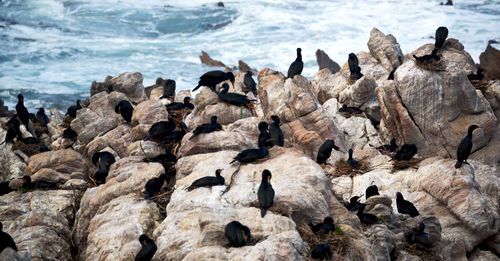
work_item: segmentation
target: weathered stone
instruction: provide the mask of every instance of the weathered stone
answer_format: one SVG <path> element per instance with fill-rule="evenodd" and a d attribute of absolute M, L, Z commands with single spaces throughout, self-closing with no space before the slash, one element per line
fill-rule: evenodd
<path fill-rule="evenodd" d="M 183 102 L 185 97 L 189 97 L 192 98 L 191 91 L 189 90 L 182 90 L 180 91 L 175 95 L 174 102 Z"/>
<path fill-rule="evenodd" d="M 7 143 L 0 146 L 1 155 L 0 158 L 0 165 L 2 166 L 0 169 L 0 179 L 3 183 L 3 181 L 8 181 L 14 178 L 22 176 L 27 165 L 27 164 L 22 158 L 12 151 L 12 143 Z M 7 131 L 0 127 L 0 141 L 4 142 Z M 1 118 L 6 122 L 7 118 Z"/>
<path fill-rule="evenodd" d="M 479 58 L 480 62 L 480 67 L 484 69 L 485 71 L 485 78 L 491 80 L 500 80 L 500 51 L 495 48 L 491 46 L 491 43 L 488 43 L 488 45 L 484 52 L 480 54 Z"/>
<path fill-rule="evenodd" d="M 90 142 L 88 144 L 85 149 L 85 154 L 91 156 L 95 153 L 100 151 L 107 147 L 111 149 L 121 158 L 128 156 L 128 148 L 133 141 L 132 133 L 129 124 L 122 124 L 117 127 L 113 129 L 105 134 L 97 137 Z"/>
<path fill-rule="evenodd" d="M 161 146 L 157 143 L 152 141 L 144 141 L 140 140 L 130 144 L 127 149 L 127 154 L 130 156 L 140 156 L 150 158 L 152 158 L 161 154 L 165 154 L 165 148 Z"/>
<path fill-rule="evenodd" d="M 104 81 L 105 82 L 100 82 L 92 81 L 90 90 L 91 96 L 92 96 L 100 92 L 107 91 L 108 91 L 108 87 L 111 83 L 112 76 L 107 76 Z"/>
<path fill-rule="evenodd" d="M 204 51 L 201 51 L 202 56 L 199 56 L 201 63 L 209 66 L 216 67 L 223 67 L 228 68 L 225 64 L 220 61 L 216 60 L 215 60 L 208 55 L 209 54 Z"/>
<path fill-rule="evenodd" d="M 135 107 L 133 112 L 131 124 L 135 126 L 139 124 L 153 124 L 159 121 L 164 121 L 168 120 L 168 113 L 164 105 L 160 101 L 156 100 L 147 100 L 140 103 Z"/>
<path fill-rule="evenodd" d="M 394 234 L 384 225 L 377 224 L 370 227 L 367 232 L 367 237 L 369 238 L 377 260 L 391 260 L 391 253 L 395 247 L 395 243 L 396 239 Z"/>
<path fill-rule="evenodd" d="M 331 60 L 327 54 L 323 50 L 317 49 L 315 55 L 316 53 L 316 58 L 319 68 L 319 70 L 326 68 L 333 74 L 339 71 L 340 71 L 340 67 L 335 61 Z"/>
<path fill-rule="evenodd" d="M 484 96 L 488 102 L 497 119 L 497 122 L 500 118 L 500 80 L 496 80 L 494 81 L 490 81 L 487 86 L 482 92 Z"/>
<path fill-rule="evenodd" d="M 391 71 L 396 68 L 403 63 L 403 54 L 397 41 L 394 36 L 390 34 L 386 35 L 380 31 L 376 28 L 373 28 L 370 32 L 370 38 L 367 45 L 371 54 L 386 70 Z"/>
<path fill-rule="evenodd" d="M 24 253 L 25 255 L 22 253 L 17 252 L 11 248 L 6 248 L 1 252 L 0 253 L 0 260 L 9 261 L 31 261 L 31 256 L 30 258 L 29 253 Z"/>
<path fill-rule="evenodd" d="M 143 82 L 143 77 L 141 73 L 137 72 L 133 73 L 129 72 L 126 72 L 114 77 L 110 80 L 113 86 L 114 92 L 120 92 L 126 95 L 129 100 L 137 104 L 147 99 L 144 89 Z"/>
<path fill-rule="evenodd" d="M 472 253 L 468 260 L 471 261 L 496 261 L 500 260 L 500 258 L 491 252 L 489 251 L 485 251 L 482 250 Z"/>

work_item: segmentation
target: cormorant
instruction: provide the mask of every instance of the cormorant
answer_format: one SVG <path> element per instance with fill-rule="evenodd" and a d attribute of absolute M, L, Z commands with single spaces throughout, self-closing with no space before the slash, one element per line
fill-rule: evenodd
<path fill-rule="evenodd" d="M 175 130 L 176 126 L 175 122 L 174 121 L 170 116 L 168 121 L 162 121 L 154 123 L 151 127 L 148 132 L 148 135 L 143 139 L 146 140 L 151 140 L 160 143 L 162 142 L 164 137 L 170 134 Z"/>
<path fill-rule="evenodd" d="M 388 80 L 394 80 L 394 74 L 397 69 L 397 67 L 395 67 L 390 73 L 387 79 Z"/>
<path fill-rule="evenodd" d="M 398 212 L 402 214 L 407 214 L 411 216 L 409 217 L 415 217 L 419 215 L 419 213 L 415 206 L 410 202 L 404 199 L 401 193 L 397 191 L 396 196 L 396 201 Z"/>
<path fill-rule="evenodd" d="M 275 192 L 270 182 L 272 176 L 270 171 L 266 169 L 262 172 L 262 178 L 261 183 L 258 189 L 258 197 L 259 207 L 261 210 L 261 217 L 264 217 L 268 208 L 270 208 L 273 204 L 275 193 Z"/>
<path fill-rule="evenodd" d="M 325 217 L 322 223 L 319 223 L 315 225 L 310 224 L 311 229 L 315 234 L 319 232 L 327 234 L 330 232 L 334 232 L 335 231 L 335 227 L 334 222 L 332 217 L 328 216 L 326 217 Z"/>
<path fill-rule="evenodd" d="M 292 80 L 295 75 L 300 75 L 303 69 L 303 64 L 301 52 L 301 48 L 297 48 L 297 56 L 295 60 L 290 66 L 288 70 L 287 77 L 288 78 L 292 78 Z"/>
<path fill-rule="evenodd" d="M 382 146 L 376 148 L 379 150 L 382 150 L 391 152 L 395 152 L 398 148 L 397 144 L 396 143 L 396 139 L 394 138 L 392 138 L 390 142 L 390 144 L 386 144 Z"/>
<path fill-rule="evenodd" d="M 440 60 L 440 56 L 438 54 L 438 49 L 433 49 L 433 50 L 430 55 L 424 55 L 419 57 L 415 55 L 413 55 L 413 56 L 417 62 L 422 63 L 431 63 L 435 61 L 439 61 Z"/>
<path fill-rule="evenodd" d="M 356 211 L 360 209 L 358 208 L 364 207 L 365 204 L 359 202 L 360 196 L 355 196 L 351 198 L 349 203 L 344 203 L 344 206 L 350 211 Z"/>
<path fill-rule="evenodd" d="M 455 165 L 455 168 L 460 168 L 462 165 L 462 163 L 467 163 L 467 161 L 466 161 L 470 154 L 472 149 L 473 144 L 472 143 L 472 135 L 474 130 L 481 127 L 475 125 L 471 125 L 468 129 L 468 133 L 466 137 L 461 141 L 457 149 L 457 161 Z"/>
<path fill-rule="evenodd" d="M 222 84 L 222 89 L 220 93 L 218 93 L 218 97 L 220 101 L 233 105 L 238 106 L 244 106 L 248 108 L 252 100 L 248 99 L 249 98 L 245 95 L 240 94 L 236 93 L 228 93 L 229 87 L 230 86 L 226 83 Z"/>
<path fill-rule="evenodd" d="M 57 188 L 57 183 L 44 181 L 42 180 L 38 180 L 34 182 L 33 183 L 30 176 L 23 176 L 23 178 L 22 178 L 24 182 L 22 186 L 22 188 L 27 189 L 35 189 L 39 188 L 42 189 L 46 189 Z"/>
<path fill-rule="evenodd" d="M 467 76 L 470 81 L 477 80 L 482 80 L 484 79 L 484 75 L 482 74 L 483 70 L 482 68 L 478 68 L 476 74 L 471 74 Z"/>
<path fill-rule="evenodd" d="M 190 104 L 191 97 L 187 96 L 183 98 L 183 103 L 175 102 L 165 105 L 166 108 L 168 112 L 172 111 L 176 111 L 181 110 L 186 108 L 191 110 L 194 109 L 194 106 L 191 102 Z"/>
<path fill-rule="evenodd" d="M 39 108 L 36 114 L 36 121 L 41 125 L 46 127 L 49 122 L 49 118 L 46 116 L 44 108 Z"/>
<path fill-rule="evenodd" d="M 364 203 L 358 210 L 357 215 L 361 222 L 362 223 L 370 225 L 378 222 L 378 217 L 372 214 L 364 213 L 363 212 L 365 207 Z"/>
<path fill-rule="evenodd" d="M 159 192 L 160 192 L 163 185 L 166 180 L 167 184 L 169 183 L 170 179 L 170 177 L 166 174 L 161 174 L 159 177 L 150 179 L 146 184 L 145 186 L 146 194 L 146 199 L 148 199 L 152 197 Z"/>
<path fill-rule="evenodd" d="M 175 96 L 176 83 L 174 80 L 168 79 L 167 79 L 165 84 L 163 87 L 163 95 L 159 98 L 169 98 Z M 161 78 L 158 78 L 157 81 L 157 85 L 159 85 L 158 81 L 159 79 L 161 83 Z"/>
<path fill-rule="evenodd" d="M 116 113 L 120 113 L 124 120 L 128 123 L 130 124 L 133 113 L 134 108 L 130 102 L 126 100 L 121 100 L 115 107 L 115 111 Z"/>
<path fill-rule="evenodd" d="M 162 164 L 163 167 L 166 173 L 167 172 L 168 173 L 169 168 L 174 165 L 177 161 L 177 160 L 176 156 L 171 152 L 173 145 L 168 145 L 165 150 L 166 152 L 165 154 L 161 154 L 152 158 L 147 158 L 143 160 L 146 162 L 156 162 Z M 172 175 L 175 176 L 175 173 Z"/>
<path fill-rule="evenodd" d="M 200 187 L 210 187 L 214 186 L 223 185 L 225 184 L 225 178 L 220 175 L 222 171 L 222 169 L 217 169 L 215 173 L 216 175 L 215 177 L 211 176 L 206 176 L 198 179 L 193 182 L 187 189 L 189 191 L 193 190 Z"/>
<path fill-rule="evenodd" d="M 11 182 L 7 181 L 5 182 L 1 182 L 0 185 L 0 196 L 3 195 L 7 194 L 13 191 L 14 191 L 11 187 L 10 189 L 9 183 Z"/>
<path fill-rule="evenodd" d="M 350 72 L 350 75 L 352 79 L 357 80 L 364 76 L 363 75 L 361 72 L 361 68 L 359 66 L 359 62 L 357 57 L 356 54 L 352 53 L 350 53 L 348 57 L 348 64 Z"/>
<path fill-rule="evenodd" d="M 370 185 L 372 186 L 368 186 L 365 192 L 365 198 L 367 199 L 371 197 L 372 196 L 380 195 L 378 189 L 379 188 L 375 185 Z"/>
<path fill-rule="evenodd" d="M 261 121 L 258 125 L 259 134 L 258 138 L 258 142 L 261 142 L 268 148 L 272 147 L 272 140 L 269 132 L 268 131 L 269 126 L 267 122 Z"/>
<path fill-rule="evenodd" d="M 251 238 L 251 234 L 249 228 L 241 224 L 241 223 L 237 221 L 233 221 L 229 223 L 228 223 L 225 228 L 225 236 L 228 240 L 229 242 L 229 246 L 234 247 L 240 247 L 245 245 Z"/>
<path fill-rule="evenodd" d="M 340 148 L 335 145 L 334 140 L 328 139 L 321 145 L 318 151 L 316 162 L 321 165 L 325 165 L 327 160 L 330 156 L 332 151 L 332 149 L 334 149 L 338 151 L 341 151 Z"/>
<path fill-rule="evenodd" d="M 448 29 L 445 27 L 440 27 L 436 30 L 435 35 L 435 49 L 441 49 L 443 46 L 446 39 L 448 35 Z"/>
<path fill-rule="evenodd" d="M 274 121 L 270 124 L 269 128 L 269 132 L 273 147 L 274 146 L 279 146 L 283 147 L 284 145 L 284 137 L 282 132 L 280 128 L 280 118 L 276 115 L 272 115 L 271 118 Z"/>
<path fill-rule="evenodd" d="M 12 142 L 13 142 L 16 137 L 18 138 L 16 139 L 22 139 L 22 135 L 20 130 L 19 128 L 21 123 L 19 121 L 16 117 L 17 116 L 12 116 L 7 123 L 7 132 L 3 143 Z"/>
<path fill-rule="evenodd" d="M 75 105 L 70 106 L 67 110 L 67 113 L 64 115 L 68 115 L 73 118 L 76 118 L 76 114 L 78 110 L 82 109 L 82 107 L 80 101 L 81 100 L 77 100 Z"/>
<path fill-rule="evenodd" d="M 258 95 L 256 87 L 256 83 L 252 77 L 252 72 L 248 70 L 244 76 L 244 79 L 242 89 L 242 91 L 246 94 L 251 91 L 254 95 L 255 96 L 257 96 Z"/>
<path fill-rule="evenodd" d="M 99 181 L 101 183 L 105 183 L 106 179 L 108 175 L 110 166 L 115 162 L 115 160 L 114 155 L 109 152 L 97 152 L 92 156 L 92 160 L 93 164 L 98 166 L 99 168 L 94 175 L 95 180 Z"/>
<path fill-rule="evenodd" d="M 413 231 L 408 234 L 404 233 L 407 240 L 410 244 L 418 244 L 426 248 L 432 248 L 434 244 L 433 243 L 428 233 L 424 232 L 425 228 L 425 224 L 421 222 L 418 228 L 413 228 Z"/>
<path fill-rule="evenodd" d="M 349 154 L 349 158 L 348 158 L 347 162 L 350 166 L 354 168 L 358 168 L 359 167 L 359 163 L 355 160 L 353 158 L 353 150 L 351 149 L 349 149 L 348 154 Z"/>
<path fill-rule="evenodd" d="M 182 121 L 179 125 L 180 130 L 174 131 L 170 134 L 164 137 L 164 138 L 162 143 L 166 144 L 168 142 L 181 142 L 186 133 L 189 131 L 187 125 L 183 122 Z"/>
<path fill-rule="evenodd" d="M 151 261 L 154 255 L 157 250 L 157 247 L 154 241 L 144 234 L 143 234 L 139 237 L 139 241 L 142 246 L 141 250 L 139 251 L 134 260 L 137 261 Z"/>
<path fill-rule="evenodd" d="M 217 116 L 212 116 L 211 119 L 211 123 L 202 124 L 197 127 L 196 128 L 193 132 L 193 134 L 190 138 L 190 140 L 194 138 L 200 134 L 206 133 L 210 133 L 215 131 L 219 131 L 222 130 L 222 126 L 218 123 L 217 122 Z"/>
<path fill-rule="evenodd" d="M 73 141 L 75 141 L 78 135 L 70 126 L 63 131 L 63 136 L 61 137 L 66 138 L 67 138 Z"/>
<path fill-rule="evenodd" d="M 28 127 L 29 119 L 29 113 L 27 109 L 24 105 L 24 98 L 22 94 L 20 94 L 16 97 L 18 97 L 18 101 L 16 105 L 16 112 L 19 119 L 21 123 L 27 127 Z"/>
<path fill-rule="evenodd" d="M 258 143 L 259 149 L 247 149 L 242 151 L 235 157 L 233 159 L 230 163 L 232 164 L 233 162 L 238 161 L 241 163 L 250 163 L 263 158 L 267 156 L 269 152 L 265 145 L 265 141 L 263 140 L 259 140 Z"/>
<path fill-rule="evenodd" d="M 230 80 L 233 85 L 235 80 L 234 76 L 232 72 L 228 72 L 226 73 L 222 71 L 218 70 L 213 70 L 215 71 L 210 71 L 206 73 L 201 76 L 198 85 L 192 91 L 196 91 L 199 87 L 204 86 L 208 87 L 213 91 L 215 92 L 216 85 L 226 80 Z"/>
<path fill-rule="evenodd" d="M 417 152 L 417 148 L 415 144 L 405 144 L 401 146 L 400 150 L 397 151 L 394 157 L 397 160 L 410 160 Z"/>
<path fill-rule="evenodd" d="M 331 249 L 329 244 L 321 244 L 317 246 L 317 247 L 313 249 L 311 253 L 311 257 L 315 259 L 325 260 L 329 260 L 331 258 L 332 254 Z"/>
<path fill-rule="evenodd" d="M 0 221 L 0 254 L 5 248 L 9 247 L 16 251 L 17 252 L 18 250 L 14 241 L 11 236 L 7 233 L 3 231 L 3 225 Z"/>
<path fill-rule="evenodd" d="M 343 106 L 337 111 L 342 112 L 344 112 L 350 114 L 359 114 L 363 112 L 362 110 L 356 107 L 349 107 L 345 104 L 343 104 Z"/>

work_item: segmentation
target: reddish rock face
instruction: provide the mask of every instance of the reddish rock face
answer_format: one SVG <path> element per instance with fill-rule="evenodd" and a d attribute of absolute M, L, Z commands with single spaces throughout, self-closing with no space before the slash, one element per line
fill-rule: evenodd
<path fill-rule="evenodd" d="M 484 52 L 480 54 L 480 67 L 484 69 L 485 71 L 485 78 L 489 80 L 496 80 L 500 79 L 500 51 L 491 46 L 491 44 L 489 44 Z"/>

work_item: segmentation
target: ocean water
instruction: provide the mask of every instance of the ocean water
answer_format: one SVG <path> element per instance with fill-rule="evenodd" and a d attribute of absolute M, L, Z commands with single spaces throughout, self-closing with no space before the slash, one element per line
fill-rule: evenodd
<path fill-rule="evenodd" d="M 388 34 L 394 34 L 405 54 L 424 44 L 433 42 L 431 38 L 438 26 L 447 26 L 450 31 L 449 36 L 460 40 L 475 60 L 479 63 L 479 55 L 486 47 L 488 40 L 500 38 L 500 1 L 454 0 L 454 6 L 440 6 L 439 1 L 423 0 L 373 0 L 361 1 L 317 0 L 302 1 L 291 0 L 224 1 L 225 8 L 216 7 L 217 1 L 190 0 L 184 1 L 148 0 L 0 0 L 0 96 L 12 110 L 15 105 L 17 93 L 24 93 L 28 110 L 35 111 L 37 107 L 56 108 L 63 110 L 77 99 L 83 99 L 90 95 L 90 85 L 93 80 L 102 81 L 108 75 L 117 75 L 122 72 L 142 72 L 145 86 L 152 85 L 157 77 L 176 79 L 177 90 L 194 88 L 201 74 L 215 68 L 202 65 L 199 60 L 201 50 L 207 51 L 212 57 L 229 65 L 236 65 L 239 58 L 258 70 L 267 67 L 286 72 L 290 63 L 295 59 L 295 49 L 300 46 L 303 50 L 304 68 L 303 75 L 311 78 L 318 69 L 314 54 L 317 48 L 325 50 L 333 60 L 343 65 L 349 52 L 368 51 L 366 44 L 373 26 Z"/>

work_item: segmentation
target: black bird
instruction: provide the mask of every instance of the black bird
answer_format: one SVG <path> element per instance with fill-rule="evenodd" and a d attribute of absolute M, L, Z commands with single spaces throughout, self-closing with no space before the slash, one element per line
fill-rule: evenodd
<path fill-rule="evenodd" d="M 169 98 L 175 96 L 176 83 L 174 80 L 168 79 L 167 79 L 165 84 L 163 87 L 163 95 L 159 98 Z M 161 78 L 158 78 L 157 81 L 157 86 L 158 84 L 158 80 L 162 81 L 161 80 Z"/>
<path fill-rule="evenodd" d="M 350 114 L 359 114 L 363 112 L 362 110 L 356 107 L 349 107 L 345 104 L 343 104 L 343 106 L 337 111 L 342 112 L 344 112 Z"/>
<path fill-rule="evenodd" d="M 397 69 L 397 67 L 395 67 L 390 73 L 387 79 L 388 80 L 394 80 L 394 74 Z"/>
<path fill-rule="evenodd" d="M 144 234 L 143 234 L 139 237 L 139 241 L 142 246 L 141 250 L 139 251 L 134 260 L 137 261 L 151 261 L 154 255 L 157 250 L 157 246 L 154 241 Z"/>
<path fill-rule="evenodd" d="M 392 140 L 391 138 L 390 144 L 386 144 L 382 146 L 376 148 L 379 150 L 382 150 L 390 152 L 395 152 L 398 148 L 397 143 L 396 145 L 396 140 L 394 137 Z"/>
<path fill-rule="evenodd" d="M 270 208 L 273 204 L 275 193 L 275 192 L 270 182 L 272 176 L 270 171 L 266 169 L 262 172 L 262 178 L 261 183 L 258 190 L 258 197 L 259 207 L 261 210 L 261 217 L 264 217 L 268 208 Z"/>
<path fill-rule="evenodd" d="M 37 120 L 35 114 L 31 113 L 27 114 L 29 115 L 29 120 L 34 123 L 38 121 Z"/>
<path fill-rule="evenodd" d="M 350 166 L 354 168 L 358 168 L 359 167 L 359 163 L 355 160 L 353 158 L 353 150 L 351 149 L 349 149 L 348 154 L 349 154 L 349 158 L 348 158 L 347 162 Z"/>
<path fill-rule="evenodd" d="M 120 113 L 124 120 L 128 123 L 130 124 L 133 113 L 134 108 L 130 102 L 126 100 L 121 100 L 115 107 L 115 111 L 116 113 Z"/>
<path fill-rule="evenodd" d="M 228 92 L 229 88 L 229 86 L 226 82 L 222 85 L 222 89 L 220 93 L 218 93 L 218 97 L 220 101 L 233 105 L 238 106 L 244 106 L 248 108 L 249 108 L 250 103 L 255 100 L 253 100 L 247 99 L 249 98 L 245 95 L 240 94 L 236 93 L 230 93 Z"/>
<path fill-rule="evenodd" d="M 433 62 L 438 61 L 440 60 L 440 56 L 438 54 L 438 49 L 433 49 L 433 50 L 430 55 L 424 55 L 419 57 L 415 55 L 413 55 L 417 62 L 422 63 L 428 64 Z"/>
<path fill-rule="evenodd" d="M 27 109 L 24 105 L 24 98 L 22 94 L 20 94 L 16 97 L 18 97 L 18 101 L 16 105 L 16 112 L 19 119 L 21 123 L 27 127 L 28 127 L 29 119 L 29 113 Z"/>
<path fill-rule="evenodd" d="M 283 147 L 284 145 L 284 137 L 282 132 L 280 128 L 280 118 L 276 115 L 272 115 L 271 118 L 274 121 L 270 124 L 269 128 L 269 132 L 273 147 L 274 146 L 279 146 Z"/>
<path fill-rule="evenodd" d="M 370 225 L 378 222 L 378 217 L 372 214 L 364 213 L 363 212 L 365 207 L 364 203 L 358 210 L 357 215 L 361 222 L 362 223 Z"/>
<path fill-rule="evenodd" d="M 462 163 L 467 163 L 466 159 L 467 160 L 471 152 L 473 144 L 472 143 L 472 135 L 474 130 L 481 127 L 475 125 L 471 125 L 468 129 L 468 133 L 466 137 L 461 141 L 457 149 L 457 161 L 455 165 L 455 168 L 460 168 L 462 165 Z"/>
<path fill-rule="evenodd" d="M 344 203 L 344 206 L 350 211 L 357 211 L 361 208 L 364 207 L 365 204 L 359 202 L 360 197 L 359 196 L 355 196 L 351 198 L 349 203 Z"/>
<path fill-rule="evenodd" d="M 310 224 L 311 229 L 315 234 L 319 232 L 327 234 L 335 231 L 335 227 L 334 222 L 332 217 L 328 216 L 326 217 L 325 217 L 322 223 L 319 223 L 315 225 Z"/>
<path fill-rule="evenodd" d="M 185 96 L 183 100 L 183 103 L 175 102 L 168 104 L 165 106 L 168 112 L 181 110 L 186 108 L 191 110 L 194 109 L 194 105 L 191 103 L 190 102 L 191 98 L 189 96 Z"/>
<path fill-rule="evenodd" d="M 332 151 L 332 149 L 334 149 L 338 151 L 341 151 L 340 148 L 335 145 L 334 140 L 328 139 L 321 145 L 318 151 L 316 162 L 321 165 L 325 165 L 327 160 L 330 156 Z"/>
<path fill-rule="evenodd" d="M 380 195 L 378 189 L 379 188 L 375 185 L 372 185 L 368 187 L 367 188 L 365 192 L 365 196 L 366 194 L 365 198 L 367 199 L 371 197 L 372 196 Z"/>
<path fill-rule="evenodd" d="M 401 193 L 397 191 L 396 196 L 396 201 L 398 212 L 402 214 L 407 214 L 411 216 L 409 217 L 415 217 L 419 215 L 419 213 L 415 206 L 410 202 L 404 199 Z"/>
<path fill-rule="evenodd" d="M 484 75 L 482 74 L 483 70 L 482 68 L 478 68 L 476 74 L 471 74 L 467 76 L 470 81 L 477 80 L 482 80 L 484 79 Z"/>
<path fill-rule="evenodd" d="M 435 35 L 435 49 L 441 49 L 443 46 L 446 39 L 448 35 L 448 29 L 445 27 L 440 27 L 436 30 Z"/>
<path fill-rule="evenodd" d="M 348 64 L 350 72 L 350 75 L 352 79 L 357 80 L 364 76 L 363 75 L 361 72 L 361 68 L 359 66 L 359 61 L 355 53 L 350 53 L 348 57 Z"/>
<path fill-rule="evenodd" d="M 252 72 L 248 70 L 244 76 L 244 79 L 242 89 L 242 91 L 246 94 L 251 91 L 254 95 L 255 96 L 259 95 L 257 94 L 256 83 L 252 77 Z"/>
<path fill-rule="evenodd" d="M 259 132 L 258 142 L 261 142 L 268 148 L 272 147 L 272 141 L 270 133 L 268 131 L 269 126 L 267 122 L 266 122 L 263 121 L 258 124 L 258 128 Z"/>
<path fill-rule="evenodd" d="M 217 116 L 212 116 L 211 119 L 211 123 L 207 123 L 199 125 L 193 132 L 193 134 L 190 138 L 190 140 L 201 134 L 206 133 L 204 134 L 222 130 L 222 126 L 218 123 L 217 122 Z"/>
<path fill-rule="evenodd" d="M 170 134 L 174 131 L 176 127 L 175 123 L 171 117 L 170 116 L 168 121 L 162 121 L 154 123 L 151 127 L 148 132 L 148 135 L 143 139 L 146 140 L 151 140 L 160 143 L 163 141 L 164 137 Z"/>
<path fill-rule="evenodd" d="M 238 161 L 241 163 L 250 163 L 263 158 L 267 156 L 269 152 L 265 145 L 265 141 L 263 140 L 259 140 L 258 143 L 259 149 L 247 149 L 242 151 L 235 157 L 233 159 L 230 163 L 232 164 L 233 162 Z"/>
<path fill-rule="evenodd" d="M 425 224 L 424 223 L 420 223 L 418 228 L 413 228 L 413 231 L 407 235 L 405 232 L 405 236 L 407 240 L 410 244 L 418 244 L 426 248 L 432 248 L 434 245 L 428 233 L 424 232 L 425 228 Z"/>
<path fill-rule="evenodd" d="M 57 188 L 57 183 L 44 181 L 42 180 L 38 180 L 34 182 L 33 183 L 30 176 L 23 176 L 23 183 L 22 188 L 27 189 L 50 189 Z"/>
<path fill-rule="evenodd" d="M 226 73 L 222 71 L 218 70 L 213 70 L 215 71 L 210 71 L 206 73 L 201 76 L 198 85 L 192 91 L 196 91 L 199 87 L 204 86 L 208 87 L 213 91 L 215 92 L 216 85 L 226 80 L 230 80 L 233 85 L 235 80 L 234 76 L 232 72 L 228 72 Z"/>
<path fill-rule="evenodd" d="M 329 244 L 321 244 L 312 250 L 311 255 L 312 258 L 322 260 L 328 260 L 331 258 L 332 254 L 331 249 Z"/>
<path fill-rule="evenodd" d="M 63 138 L 67 138 L 73 141 L 75 141 L 78 135 L 71 127 L 66 128 L 63 132 L 63 136 L 62 136 Z"/>
<path fill-rule="evenodd" d="M 222 171 L 222 169 L 217 169 L 215 173 L 216 175 L 215 177 L 211 176 L 206 176 L 198 179 L 193 182 L 187 189 L 189 191 L 193 190 L 200 187 L 209 187 L 223 185 L 225 184 L 225 178 L 220 175 Z"/>
<path fill-rule="evenodd" d="M 78 110 L 82 109 L 82 107 L 80 101 L 81 100 L 77 100 L 76 105 L 74 105 L 70 106 L 67 110 L 67 113 L 64 115 L 68 115 L 73 118 L 76 118 L 76 114 Z"/>
<path fill-rule="evenodd" d="M 11 187 L 10 189 L 9 183 L 11 182 L 7 181 L 5 182 L 1 182 L 0 185 L 0 196 L 3 195 L 7 194 L 13 191 L 14 191 Z"/>
<path fill-rule="evenodd" d="M 403 160 L 407 161 L 411 159 L 417 152 L 417 148 L 415 144 L 405 144 L 401 146 L 400 150 L 397 151 L 394 157 L 397 160 Z"/>
<path fill-rule="evenodd" d="M 173 145 L 170 145 L 166 147 L 166 152 L 165 154 L 161 154 L 152 158 L 147 158 L 143 160 L 146 162 L 156 162 L 162 164 L 163 167 L 166 173 L 167 172 L 168 173 L 169 168 L 174 165 L 177 161 L 177 157 L 172 153 L 172 149 Z M 175 176 L 175 173 L 172 175 Z"/>
<path fill-rule="evenodd" d="M 163 185 L 166 180 L 167 184 L 169 183 L 171 177 L 170 177 L 166 174 L 161 174 L 159 177 L 150 179 L 146 184 L 145 186 L 146 194 L 146 199 L 148 199 L 152 197 L 159 192 L 160 192 Z"/>
<path fill-rule="evenodd" d="M 3 231 L 3 225 L 0 221 L 0 254 L 5 248 L 9 247 L 16 251 L 17 252 L 18 250 L 14 241 L 11 236 L 7 233 Z"/>
<path fill-rule="evenodd" d="M 113 86 L 110 82 L 110 85 L 109 83 L 106 91 L 108 94 L 112 92 L 113 92 Z"/>
<path fill-rule="evenodd" d="M 16 137 L 18 138 L 16 139 L 22 139 L 22 135 L 20 130 L 19 128 L 21 123 L 19 121 L 15 116 L 12 116 L 10 120 L 7 123 L 7 132 L 3 143 L 12 142 L 13 142 Z"/>
<path fill-rule="evenodd" d="M 101 183 L 105 183 L 106 179 L 108 175 L 110 166 L 115 162 L 115 158 L 114 158 L 113 154 L 112 154 L 108 152 L 97 152 L 92 156 L 92 160 L 93 164 L 98 166 L 99 168 L 94 175 L 95 180 L 99 181 Z"/>
<path fill-rule="evenodd" d="M 303 64 L 301 52 L 301 48 L 297 48 L 297 56 L 295 60 L 290 66 L 288 70 L 287 77 L 288 78 L 292 78 L 296 75 L 300 75 L 303 69 Z"/>
<path fill-rule="evenodd" d="M 189 132 L 187 125 L 183 122 L 182 121 L 179 125 L 180 130 L 174 131 L 168 135 L 164 138 L 162 143 L 165 144 L 166 144 L 169 142 L 181 142 L 186 133 Z"/>
<path fill-rule="evenodd" d="M 49 118 L 46 116 L 44 108 L 39 108 L 36 114 L 36 121 L 41 125 L 46 127 L 49 122 Z"/>
<path fill-rule="evenodd" d="M 234 247 L 240 247 L 245 245 L 251 238 L 251 234 L 249 228 L 241 224 L 240 222 L 236 221 L 231 221 L 233 222 L 228 223 L 225 228 L 225 237 L 227 238 L 229 242 L 229 246 Z"/>

